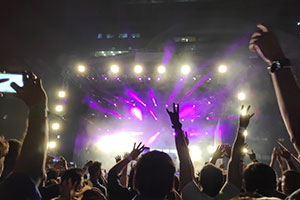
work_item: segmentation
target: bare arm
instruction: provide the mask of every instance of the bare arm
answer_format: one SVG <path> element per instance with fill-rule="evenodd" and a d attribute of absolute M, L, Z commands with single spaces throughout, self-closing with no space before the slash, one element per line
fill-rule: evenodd
<path fill-rule="evenodd" d="M 28 174 L 37 184 L 39 183 L 41 178 L 45 172 L 45 162 L 47 147 L 48 136 L 47 117 L 46 113 L 47 101 L 47 97 L 42 85 L 41 81 L 32 73 L 23 73 L 24 86 L 21 88 L 16 85 L 17 84 L 12 83 L 12 87 L 17 91 L 17 96 L 24 101 L 29 108 L 29 115 L 27 132 L 24 139 L 20 155 L 15 168 L 14 172 L 20 172 Z"/>
<path fill-rule="evenodd" d="M 170 112 L 167 108 L 167 111 L 170 117 L 173 126 L 172 126 L 175 130 L 176 135 L 175 136 L 175 142 L 178 155 L 180 163 L 180 189 L 182 190 L 186 184 L 187 184 L 195 179 L 194 174 L 194 169 L 189 153 L 188 145 L 187 140 L 188 142 L 187 137 L 184 133 L 182 129 L 182 125 L 179 121 L 179 106 L 177 103 L 177 107 L 174 103 L 173 106 L 173 112 Z"/>
<path fill-rule="evenodd" d="M 113 173 L 115 174 L 119 174 L 122 170 L 125 166 L 126 167 L 131 160 L 136 159 L 145 148 L 145 146 L 140 143 L 136 148 L 136 143 L 134 143 L 134 147 L 130 154 L 127 157 L 120 161 L 116 164 L 109 170 L 109 174 Z"/>
<path fill-rule="evenodd" d="M 231 157 L 229 161 L 228 167 L 228 171 L 227 182 L 232 184 L 236 186 L 237 188 L 241 188 L 242 186 L 242 173 L 240 165 L 240 162 L 242 158 L 242 148 L 245 144 L 245 137 L 243 134 L 244 130 L 248 127 L 250 119 L 254 114 L 249 115 L 248 112 L 250 108 L 250 105 L 247 109 L 247 111 L 246 115 L 240 115 L 239 126 L 234 143 L 233 142 Z M 242 108 L 243 110 L 243 105 Z"/>
<path fill-rule="evenodd" d="M 289 170 L 293 170 L 297 171 L 297 169 L 291 159 L 291 155 L 290 152 L 286 151 L 288 150 L 281 149 L 280 152 L 280 156 L 285 159 L 286 165 L 287 165 Z"/>
<path fill-rule="evenodd" d="M 278 104 L 280 109 L 281 115 L 283 119 L 291 140 L 299 154 L 300 152 L 300 125 L 299 121 L 300 117 L 300 107 L 297 105 L 300 101 L 300 90 L 297 82 L 290 68 L 287 65 L 286 68 L 282 69 L 276 71 L 271 75 L 275 91 Z M 261 57 L 265 61 L 270 65 L 272 62 L 286 58 L 284 54 L 275 35 L 269 31 L 266 26 L 261 25 L 257 25 L 260 31 L 253 34 L 251 39 L 249 48 L 254 51 L 256 51 Z"/>

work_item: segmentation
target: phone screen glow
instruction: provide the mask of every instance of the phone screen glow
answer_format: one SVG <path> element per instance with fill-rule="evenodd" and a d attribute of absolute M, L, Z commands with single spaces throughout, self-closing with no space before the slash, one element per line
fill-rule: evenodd
<path fill-rule="evenodd" d="M 9 85 L 13 82 L 15 82 L 18 86 L 23 87 L 23 78 L 22 74 L 12 74 L 0 73 L 0 79 L 9 79 L 8 81 L 1 83 L 0 84 L 0 92 L 7 93 L 16 93 L 16 91 Z"/>

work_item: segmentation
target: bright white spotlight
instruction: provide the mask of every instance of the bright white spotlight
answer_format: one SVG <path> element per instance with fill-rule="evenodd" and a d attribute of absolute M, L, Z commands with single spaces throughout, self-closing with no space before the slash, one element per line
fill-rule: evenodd
<path fill-rule="evenodd" d="M 47 144 L 48 148 L 53 149 L 56 147 L 56 142 L 55 141 L 52 141 L 48 142 L 48 146 Z"/>
<path fill-rule="evenodd" d="M 197 161 L 201 160 L 201 155 L 202 153 L 198 146 L 190 146 L 189 149 L 190 154 L 192 161 Z"/>
<path fill-rule="evenodd" d="M 143 70 L 142 66 L 140 65 L 135 65 L 134 70 L 135 73 L 140 74 Z"/>
<path fill-rule="evenodd" d="M 77 70 L 79 71 L 77 72 L 84 73 L 86 71 L 86 67 L 83 65 L 78 65 Z"/>
<path fill-rule="evenodd" d="M 58 94 L 59 99 L 60 98 L 64 98 L 66 96 L 66 92 L 64 91 L 59 91 Z"/>
<path fill-rule="evenodd" d="M 112 65 L 111 68 L 111 72 L 115 74 L 119 72 L 120 70 L 119 66 L 117 65 Z"/>
<path fill-rule="evenodd" d="M 53 123 L 51 127 L 52 127 L 53 130 L 59 130 L 60 126 L 60 124 L 56 122 L 54 123 Z"/>
<path fill-rule="evenodd" d="M 239 92 L 237 96 L 240 101 L 242 101 L 246 99 L 246 94 L 243 92 Z"/>
<path fill-rule="evenodd" d="M 243 148 L 243 153 L 248 153 L 248 149 L 247 148 Z"/>
<path fill-rule="evenodd" d="M 216 147 L 211 145 L 210 144 L 207 148 L 208 153 L 212 154 L 216 151 Z"/>
<path fill-rule="evenodd" d="M 166 67 L 162 65 L 158 66 L 157 70 L 159 74 L 162 74 L 166 72 Z"/>
<path fill-rule="evenodd" d="M 56 105 L 55 109 L 57 113 L 58 112 L 62 112 L 63 110 L 63 106 L 61 105 Z"/>
<path fill-rule="evenodd" d="M 225 73 L 227 70 L 227 66 L 225 65 L 220 65 L 218 69 L 219 72 L 221 73 Z"/>
<path fill-rule="evenodd" d="M 181 68 L 181 73 L 185 75 L 189 74 L 191 70 L 190 66 L 188 65 L 183 65 Z"/>
<path fill-rule="evenodd" d="M 246 138 L 248 135 L 248 133 L 246 129 L 243 133 L 243 134 Z"/>

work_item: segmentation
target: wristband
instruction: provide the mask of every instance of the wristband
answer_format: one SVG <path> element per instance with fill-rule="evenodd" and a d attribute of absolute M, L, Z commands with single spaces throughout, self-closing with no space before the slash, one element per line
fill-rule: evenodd
<path fill-rule="evenodd" d="M 126 158 L 129 162 L 133 160 L 132 156 L 128 155 Z"/>
<path fill-rule="evenodd" d="M 286 68 L 289 68 L 287 67 L 292 65 L 291 64 L 290 60 L 289 60 L 285 58 L 283 59 L 277 60 L 272 62 L 271 66 L 268 67 L 268 68 L 271 74 L 272 73 L 273 73 L 279 70 Z"/>

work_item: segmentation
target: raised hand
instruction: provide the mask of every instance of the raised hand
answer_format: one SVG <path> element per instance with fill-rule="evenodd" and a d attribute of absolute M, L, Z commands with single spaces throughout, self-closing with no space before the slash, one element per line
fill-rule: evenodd
<path fill-rule="evenodd" d="M 226 157 L 230 158 L 231 157 L 231 153 L 232 147 L 231 146 L 227 144 L 223 144 L 225 150 L 224 155 Z"/>
<path fill-rule="evenodd" d="M 121 156 L 119 155 L 118 154 L 115 158 L 115 160 L 117 163 L 121 160 Z"/>
<path fill-rule="evenodd" d="M 246 110 L 244 110 L 244 105 L 242 105 L 240 114 L 239 123 L 239 127 L 242 128 L 247 128 L 249 124 L 250 120 L 254 115 L 254 113 L 250 114 L 249 115 L 250 106 L 251 108 L 250 104 Z"/>
<path fill-rule="evenodd" d="M 219 159 L 224 157 L 225 150 L 224 145 L 218 145 L 216 150 L 213 154 L 213 158 Z"/>
<path fill-rule="evenodd" d="M 277 147 L 274 147 L 273 150 L 271 157 L 271 160 L 274 161 L 277 159 L 279 154 L 278 151 Z"/>
<path fill-rule="evenodd" d="M 16 95 L 25 102 L 26 105 L 30 107 L 30 106 L 38 104 L 45 105 L 47 105 L 47 97 L 46 93 L 43 88 L 41 80 L 37 78 L 37 76 L 31 72 L 23 72 L 23 78 L 24 86 L 22 87 L 19 86 L 15 83 L 11 83 L 11 87 L 16 90 Z"/>
<path fill-rule="evenodd" d="M 249 157 L 249 159 L 253 162 L 257 162 L 256 155 L 252 149 L 250 149 L 252 150 L 247 152 L 249 153 L 247 153 Z"/>
<path fill-rule="evenodd" d="M 182 125 L 179 120 L 179 104 L 177 104 L 173 103 L 173 112 L 172 112 L 167 109 L 166 109 L 169 115 L 172 125 L 173 128 L 181 128 L 182 126 Z"/>
<path fill-rule="evenodd" d="M 136 148 L 136 143 L 134 143 L 134 145 L 133 149 L 129 155 L 131 156 L 133 160 L 137 158 L 144 150 L 146 148 L 144 144 L 143 146 L 141 141 Z"/>
<path fill-rule="evenodd" d="M 276 37 L 273 33 L 269 31 L 267 27 L 261 24 L 257 25 L 257 26 L 260 30 L 254 33 L 251 37 L 251 39 L 249 45 L 249 49 L 258 53 L 263 60 L 269 64 L 271 64 L 273 61 L 278 60 L 285 58 L 285 56 Z"/>
<path fill-rule="evenodd" d="M 185 142 L 188 146 L 189 144 L 188 133 L 186 131 L 184 132 Z"/>
<path fill-rule="evenodd" d="M 278 154 L 282 157 L 287 160 L 290 160 L 291 158 L 291 154 L 286 150 L 281 148 L 278 152 Z"/>

